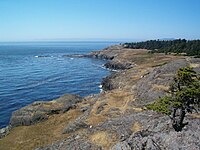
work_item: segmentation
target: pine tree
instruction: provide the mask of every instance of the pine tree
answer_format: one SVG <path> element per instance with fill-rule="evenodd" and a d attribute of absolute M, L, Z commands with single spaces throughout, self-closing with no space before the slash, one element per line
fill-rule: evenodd
<path fill-rule="evenodd" d="M 159 112 L 163 113 L 169 116 L 172 120 L 172 124 L 173 128 L 177 131 L 182 131 L 183 127 L 189 123 L 184 123 L 184 120 L 186 113 L 191 113 L 195 111 L 197 112 L 200 107 L 200 79 L 198 74 L 190 67 L 186 67 L 184 68 L 180 68 L 177 73 L 176 77 L 174 78 L 174 82 L 170 85 L 169 92 L 169 96 L 166 96 L 155 101 L 153 104 L 147 105 L 147 108 Z"/>

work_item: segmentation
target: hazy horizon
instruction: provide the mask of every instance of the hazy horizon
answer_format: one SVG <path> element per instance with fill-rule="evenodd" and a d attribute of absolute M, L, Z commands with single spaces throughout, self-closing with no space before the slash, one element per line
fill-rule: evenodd
<path fill-rule="evenodd" d="M 97 38 L 72 38 L 74 39 L 68 38 L 66 38 L 62 39 L 58 38 L 56 39 L 36 39 L 20 40 L 14 40 L 0 41 L 0 43 L 7 42 L 120 42 L 133 41 L 138 42 L 136 41 L 140 41 L 149 40 L 147 39 L 109 39 L 101 38 L 103 39 Z"/>
<path fill-rule="evenodd" d="M 200 29 L 199 31 L 200 21 L 199 17 L 200 13 L 200 0 L 170 0 L 166 1 L 154 0 L 128 0 L 124 1 L 120 0 L 100 0 L 102 1 L 87 0 L 83 1 L 79 0 L 61 0 L 57 1 L 51 0 L 32 0 L 28 1 L 24 0 L 0 0 L 0 18 L 1 22 L 0 27 L 0 42 L 34 41 L 57 41 L 61 40 L 70 41 L 75 41 L 79 40 L 83 41 L 87 40 L 91 41 L 140 41 L 152 39 L 173 38 L 183 38 L 191 40 L 200 38 Z"/>

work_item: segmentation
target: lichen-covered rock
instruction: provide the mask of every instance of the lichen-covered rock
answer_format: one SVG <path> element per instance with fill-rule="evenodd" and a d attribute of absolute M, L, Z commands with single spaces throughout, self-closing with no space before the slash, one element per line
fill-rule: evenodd
<path fill-rule="evenodd" d="M 70 133 L 78 130 L 83 128 L 87 128 L 90 126 L 85 123 L 86 122 L 81 121 L 77 122 L 79 121 L 76 121 L 71 123 L 67 126 L 68 127 L 64 129 L 63 134 Z"/>
<path fill-rule="evenodd" d="M 22 108 L 14 112 L 13 113 L 10 121 L 10 125 L 12 128 L 18 126 L 25 125 L 25 126 L 34 124 L 45 120 L 49 118 L 47 117 L 52 114 L 56 114 L 60 112 L 64 112 L 67 111 L 72 108 L 75 107 L 76 103 L 83 101 L 81 100 L 83 99 L 79 96 L 77 95 L 73 95 L 67 94 L 55 100 L 48 102 L 41 101 L 35 102 L 32 104 Z"/>
<path fill-rule="evenodd" d="M 128 143 L 124 141 L 125 142 L 120 142 L 113 146 L 111 150 L 131 150 L 131 148 L 128 144 Z"/>
<path fill-rule="evenodd" d="M 8 125 L 7 127 L 0 129 L 0 139 L 4 137 L 9 133 L 10 127 Z"/>
<path fill-rule="evenodd" d="M 107 62 L 104 66 L 107 68 L 115 70 L 123 70 L 132 68 L 134 65 L 130 63 L 124 62 L 126 63 L 115 61 L 109 61 L 111 62 Z"/>
<path fill-rule="evenodd" d="M 164 131 L 161 130 L 157 132 L 149 131 L 145 130 L 137 132 L 130 136 L 130 137 L 127 141 L 132 149 L 139 149 L 137 150 L 146 149 L 153 149 L 158 150 L 162 149 L 177 150 L 187 150 L 191 149 L 194 150 L 198 150 L 200 149 L 199 138 L 200 129 L 198 127 L 199 122 L 193 121 L 194 125 L 195 123 L 194 129 L 193 127 L 189 129 L 185 129 L 185 131 L 181 132 L 177 132 L 173 130 L 168 131 L 162 130 Z"/>
<path fill-rule="evenodd" d="M 35 150 L 102 150 L 102 148 L 94 144 L 78 135 L 73 135 L 75 136 L 72 136 L 62 141 L 55 143 L 44 148 L 38 148 Z"/>
<path fill-rule="evenodd" d="M 134 85 L 132 90 L 135 96 L 137 101 L 133 104 L 136 105 L 143 106 L 149 104 L 147 103 L 151 103 L 157 99 L 166 95 L 166 91 L 167 91 L 170 84 L 173 80 L 176 73 L 176 72 L 179 68 L 189 66 L 189 62 L 188 62 L 184 59 L 178 59 L 162 66 L 157 67 L 151 72 L 142 78 Z"/>
<path fill-rule="evenodd" d="M 106 121 L 104 123 L 100 124 L 92 129 L 92 132 L 105 131 L 112 133 L 117 133 L 116 136 L 120 142 L 113 146 L 112 149 L 118 149 L 122 150 L 126 149 L 133 149 L 140 150 L 144 149 L 146 150 L 151 149 L 156 150 L 165 149 L 174 150 L 179 149 L 183 150 L 192 149 L 196 150 L 200 149 L 200 142 L 199 144 L 200 136 L 199 138 L 200 130 L 200 119 L 196 118 L 192 118 L 188 115 L 185 121 L 189 121 L 189 125 L 185 127 L 182 132 L 177 132 L 172 128 L 170 118 L 161 114 L 151 111 L 145 111 L 137 113 L 131 114 L 127 114 L 122 117 L 117 118 Z M 137 122 L 141 125 L 140 131 L 133 132 L 133 125 Z"/>
<path fill-rule="evenodd" d="M 62 96 L 54 101 L 58 102 L 57 103 L 61 104 L 61 106 L 64 106 L 60 108 L 63 112 L 67 111 L 72 108 L 75 107 L 76 104 L 82 101 L 82 99 L 79 95 L 65 94 L 66 95 Z"/>
<path fill-rule="evenodd" d="M 116 78 L 114 77 L 117 77 L 119 73 L 115 72 L 116 73 L 113 73 L 110 75 L 104 78 L 103 79 L 101 83 L 103 91 L 104 90 L 105 91 L 112 90 L 118 87 L 114 85 L 116 84 L 114 82 L 116 81 L 112 80 Z"/>

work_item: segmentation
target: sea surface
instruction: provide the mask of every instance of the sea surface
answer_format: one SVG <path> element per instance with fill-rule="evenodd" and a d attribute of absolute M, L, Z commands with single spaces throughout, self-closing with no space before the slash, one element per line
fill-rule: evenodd
<path fill-rule="evenodd" d="M 77 58 L 63 57 L 63 55 L 70 54 L 86 54 L 92 51 L 102 49 L 110 45 L 117 44 L 116 42 L 23 42 L 18 42 L 14 43 L 0 43 L 0 128 L 5 127 L 9 122 L 12 112 L 34 102 L 34 101 L 41 100 L 48 101 L 59 97 L 66 93 L 74 94 L 78 94 L 82 96 L 86 96 L 90 94 L 100 93 L 100 84 L 103 77 L 107 76 L 110 72 L 102 67 L 105 62 L 106 61 L 88 58 Z"/>

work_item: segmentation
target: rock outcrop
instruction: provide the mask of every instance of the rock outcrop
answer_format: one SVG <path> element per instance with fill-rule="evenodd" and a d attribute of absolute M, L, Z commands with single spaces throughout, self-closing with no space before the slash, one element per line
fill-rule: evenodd
<path fill-rule="evenodd" d="M 132 90 L 135 96 L 136 100 L 135 106 L 136 104 L 142 106 L 149 104 L 150 103 L 151 103 L 157 99 L 166 95 L 166 93 L 171 82 L 172 84 L 174 77 L 174 76 L 179 68 L 189 66 L 190 64 L 189 62 L 184 59 L 179 59 L 171 62 L 160 67 L 157 67 L 150 72 L 146 75 L 141 78 L 133 87 Z"/>
<path fill-rule="evenodd" d="M 10 127 L 8 125 L 7 127 L 0 129 L 0 139 L 6 136 L 6 134 L 7 136 L 10 130 Z"/>
<path fill-rule="evenodd" d="M 87 54 L 88 57 L 100 59 L 112 60 L 118 56 L 119 52 L 121 52 L 121 50 L 123 47 L 119 45 L 115 45 L 111 46 L 102 50 L 98 51 L 91 52 L 88 56 Z"/>
<path fill-rule="evenodd" d="M 105 91 L 113 90 L 114 89 L 118 87 L 115 87 L 115 86 L 113 82 L 113 78 L 117 77 L 118 73 L 112 73 L 112 74 L 102 79 L 101 86 L 102 84 L 102 89 Z"/>
<path fill-rule="evenodd" d="M 129 69 L 133 67 L 134 67 L 134 65 L 130 63 L 125 63 L 113 61 L 109 61 L 111 62 L 107 62 L 104 66 L 107 68 L 115 70 L 122 70 Z"/>
<path fill-rule="evenodd" d="M 10 126 L 13 128 L 17 126 L 20 126 L 25 125 L 25 126 L 34 124 L 48 119 L 48 116 L 53 114 L 57 114 L 60 112 L 65 112 L 72 108 L 76 106 L 76 102 L 77 103 L 82 101 L 82 98 L 80 96 L 76 95 L 73 95 L 67 94 L 55 100 L 48 102 L 41 101 L 37 101 L 32 104 L 22 108 L 14 112 L 13 113 L 10 122 Z"/>
<path fill-rule="evenodd" d="M 200 140 L 199 136 L 200 132 L 200 120 L 192 118 L 188 116 L 187 121 L 190 122 L 188 126 L 184 128 L 182 132 L 176 132 L 170 125 L 170 120 L 168 116 L 164 116 L 155 112 L 151 111 L 146 111 L 133 114 L 127 114 L 122 116 L 118 118 L 111 119 L 102 123 L 101 123 L 94 127 L 87 130 L 87 136 L 80 134 L 76 134 L 63 141 L 47 146 L 48 147 L 37 149 L 39 150 L 56 149 L 54 150 L 67 149 L 74 149 L 78 150 L 87 149 L 107 149 L 97 144 L 102 144 L 101 141 L 95 141 L 96 143 L 89 141 L 88 135 L 98 135 L 100 138 L 102 133 L 108 134 L 104 138 L 107 140 L 113 141 L 108 137 L 112 137 L 112 134 L 115 133 L 114 136 L 118 142 L 112 145 L 112 150 L 124 150 L 139 149 L 137 150 L 150 149 L 160 150 L 164 149 L 177 150 L 181 149 L 186 150 L 191 149 L 198 150 L 200 147 L 199 140 Z M 101 138 L 98 140 L 102 140 Z"/>
<path fill-rule="evenodd" d="M 182 149 L 186 150 L 191 149 L 198 150 L 200 147 L 199 141 L 200 127 L 199 128 L 200 120 L 198 119 L 193 119 L 189 117 L 186 120 L 190 122 L 188 126 L 183 129 L 185 130 L 181 132 L 177 132 L 172 129 L 170 125 L 170 121 L 168 117 L 163 116 L 159 116 L 156 114 L 152 112 L 145 112 L 145 114 L 151 115 L 151 119 L 145 117 L 143 113 L 140 120 L 137 120 L 142 124 L 143 128 L 142 130 L 134 133 L 122 143 L 119 143 L 114 146 L 113 145 L 113 149 L 119 146 L 119 145 L 122 147 L 126 145 L 130 146 L 126 149 L 136 149 L 140 150 L 145 149 L 150 149 L 161 150 L 165 149 L 176 150 Z"/>
<path fill-rule="evenodd" d="M 89 141 L 78 135 L 74 135 L 74 136 L 68 138 L 62 141 L 55 143 L 44 148 L 38 148 L 34 150 L 101 150 L 101 147 L 98 146 L 94 144 Z"/>

